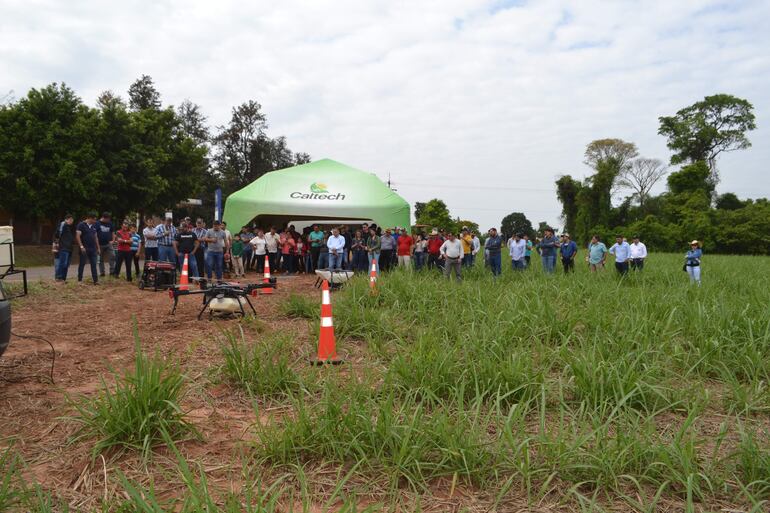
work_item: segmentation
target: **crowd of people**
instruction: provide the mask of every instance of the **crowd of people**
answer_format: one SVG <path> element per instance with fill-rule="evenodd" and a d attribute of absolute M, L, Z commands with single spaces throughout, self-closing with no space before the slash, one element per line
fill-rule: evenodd
<path fill-rule="evenodd" d="M 80 253 L 77 279 L 82 282 L 86 265 L 90 266 L 91 277 L 95 284 L 108 273 L 119 278 L 124 267 L 127 281 L 140 274 L 140 259 L 172 262 L 180 269 L 187 256 L 189 276 L 222 280 L 225 274 L 239 279 L 250 272 L 263 273 L 266 261 L 273 273 L 312 273 L 318 269 L 344 270 L 367 273 L 373 266 L 376 273 L 398 267 L 409 270 L 436 269 L 447 277 L 462 281 L 462 270 L 475 265 L 478 253 L 482 254 L 485 265 L 495 277 L 502 273 L 502 249 L 507 246 L 512 271 L 519 272 L 530 268 L 533 251 L 539 255 L 544 273 L 555 273 L 558 256 L 565 273 L 574 272 L 579 248 L 566 232 L 556 237 L 553 229 L 546 229 L 542 238 L 530 239 L 527 234 L 517 233 L 507 238 L 495 228 L 490 229 L 482 241 L 477 233 L 464 226 L 458 233 L 437 229 L 410 232 L 406 227 L 382 228 L 374 224 L 331 226 L 312 225 L 298 232 L 292 224 L 278 229 L 272 226 L 267 229 L 246 226 L 232 232 L 224 222 L 215 220 L 209 228 L 204 220 L 185 218 L 176 225 L 170 216 L 160 220 L 148 216 L 141 230 L 127 219 L 115 226 L 108 211 L 98 217 L 93 212 L 76 224 L 70 214 L 58 225 L 54 235 L 55 279 L 62 282 L 67 279 L 73 248 Z M 642 272 L 647 255 L 647 247 L 635 235 L 630 243 L 620 234 L 609 249 L 596 234 L 586 249 L 585 262 L 592 273 L 604 269 L 609 254 L 613 256 L 615 269 L 621 276 L 633 271 Z M 700 262 L 702 254 L 698 241 L 693 241 L 685 257 L 684 267 L 693 283 L 700 284 Z"/>

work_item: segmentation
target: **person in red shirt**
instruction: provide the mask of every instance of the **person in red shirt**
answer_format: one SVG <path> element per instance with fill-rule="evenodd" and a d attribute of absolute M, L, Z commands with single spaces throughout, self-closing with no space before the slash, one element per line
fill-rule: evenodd
<path fill-rule="evenodd" d="M 414 241 L 413 237 L 409 235 L 406 229 L 402 227 L 397 242 L 397 255 L 399 267 L 404 267 L 409 270 L 411 270 L 411 257 L 414 247 Z"/>
<path fill-rule="evenodd" d="M 283 270 L 289 275 L 293 275 L 296 271 L 296 242 L 290 234 L 286 234 L 282 241 L 281 249 L 283 261 Z"/>
<path fill-rule="evenodd" d="M 433 229 L 428 239 L 428 244 L 427 248 L 428 252 L 428 268 L 430 269 L 437 268 L 441 270 L 444 269 L 440 257 L 440 249 L 444 241 L 439 235 L 437 230 Z"/>
<path fill-rule="evenodd" d="M 131 270 L 132 266 L 133 256 L 131 249 L 132 239 L 132 235 L 129 229 L 129 221 L 123 220 L 121 229 L 117 231 L 115 235 L 117 240 L 118 248 L 113 277 L 118 278 L 120 275 L 121 264 L 125 261 L 127 281 L 132 281 L 132 274 Z"/>

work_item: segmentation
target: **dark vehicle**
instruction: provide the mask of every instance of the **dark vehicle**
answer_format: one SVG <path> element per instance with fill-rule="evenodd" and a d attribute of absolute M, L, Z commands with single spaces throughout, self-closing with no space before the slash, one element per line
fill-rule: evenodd
<path fill-rule="evenodd" d="M 0 284 L 0 357 L 4 353 L 10 341 L 11 323 L 11 308 L 10 303 L 7 299 L 1 281 Z"/>

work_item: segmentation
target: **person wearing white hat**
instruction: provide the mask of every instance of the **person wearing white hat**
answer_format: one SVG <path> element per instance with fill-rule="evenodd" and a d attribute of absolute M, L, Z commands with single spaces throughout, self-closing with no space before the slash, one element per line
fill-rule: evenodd
<path fill-rule="evenodd" d="M 428 268 L 432 269 L 436 268 L 441 269 L 443 268 L 442 262 L 440 258 L 440 249 L 444 241 L 440 236 L 438 230 L 433 228 L 428 239 L 427 249 L 428 253 Z"/>
<path fill-rule="evenodd" d="M 699 287 L 701 283 L 701 266 L 702 250 L 699 241 L 693 240 L 690 244 L 691 249 L 686 252 L 684 269 L 688 274 L 690 278 L 690 283 L 696 283 Z"/>

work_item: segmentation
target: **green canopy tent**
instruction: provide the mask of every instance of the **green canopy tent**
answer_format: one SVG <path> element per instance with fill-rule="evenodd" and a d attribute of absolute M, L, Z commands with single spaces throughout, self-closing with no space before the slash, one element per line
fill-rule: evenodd
<path fill-rule="evenodd" d="M 310 163 L 267 173 L 252 183 L 228 196 L 224 211 L 224 220 L 234 232 L 253 221 L 258 227 L 283 226 L 288 222 L 307 220 L 323 222 L 323 220 L 372 221 L 384 227 L 401 226 L 408 227 L 410 223 L 409 204 L 386 185 L 375 174 L 352 168 L 328 158 Z"/>

